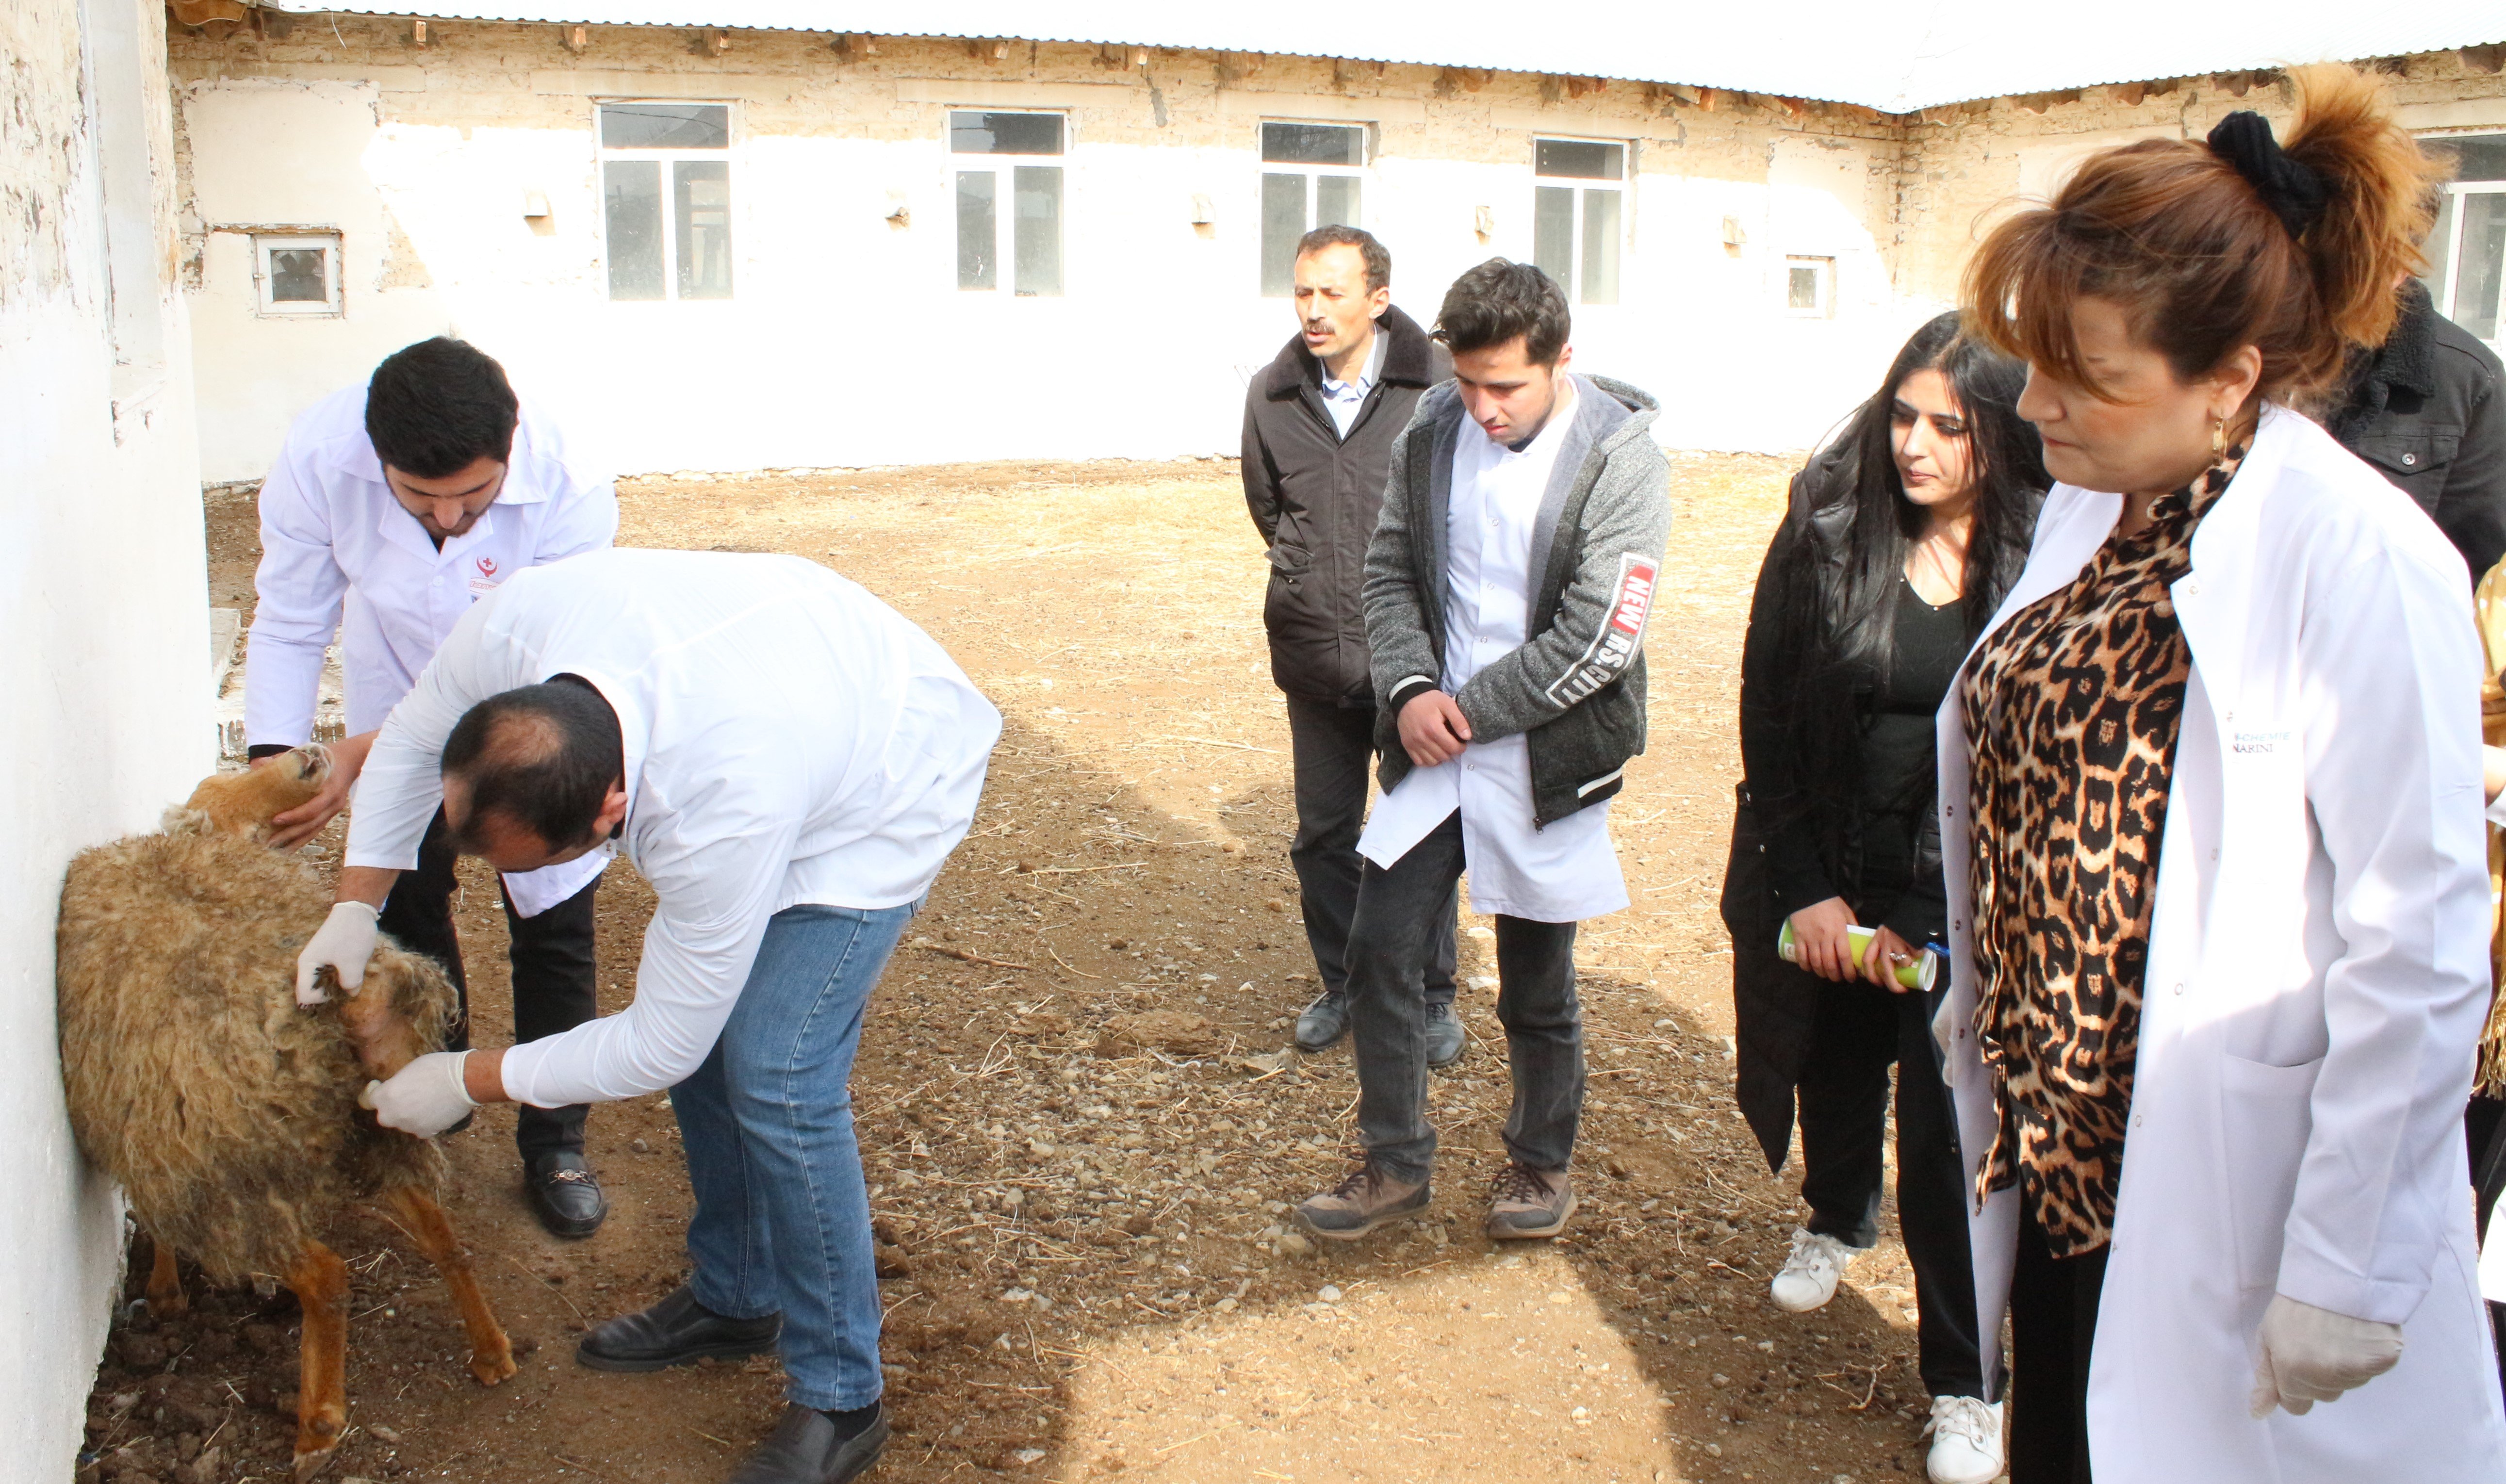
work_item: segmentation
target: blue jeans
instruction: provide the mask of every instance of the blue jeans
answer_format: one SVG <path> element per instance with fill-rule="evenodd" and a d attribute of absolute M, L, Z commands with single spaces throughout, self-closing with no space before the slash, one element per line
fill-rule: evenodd
<path fill-rule="evenodd" d="M 793 1403 L 824 1409 L 856 1409 L 877 1400 L 882 1391 L 878 1344 L 881 1311 L 875 1273 L 870 1211 L 853 1123 L 848 1082 L 870 994 L 918 903 L 874 910 L 800 904 L 773 915 L 734 1009 L 703 1064 L 671 1092 L 697 1204 L 688 1233 L 695 1297 L 707 1309 L 732 1318 L 783 1317 L 780 1349 Z"/>

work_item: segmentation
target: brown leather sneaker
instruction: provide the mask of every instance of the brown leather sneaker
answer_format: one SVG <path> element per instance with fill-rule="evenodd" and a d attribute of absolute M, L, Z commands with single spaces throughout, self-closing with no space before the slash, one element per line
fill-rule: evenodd
<path fill-rule="evenodd" d="M 1300 1203 L 1291 1214 L 1297 1224 L 1314 1237 L 1336 1241 L 1351 1241 L 1362 1237 L 1386 1224 L 1426 1209 L 1430 1200 L 1429 1183 L 1407 1184 L 1391 1179 L 1370 1161 L 1330 1190 Z"/>
<path fill-rule="evenodd" d="M 1511 1161 L 1495 1181 L 1486 1233 L 1496 1241 L 1554 1237 L 1563 1230 L 1578 1205 L 1565 1171 L 1544 1172 Z"/>

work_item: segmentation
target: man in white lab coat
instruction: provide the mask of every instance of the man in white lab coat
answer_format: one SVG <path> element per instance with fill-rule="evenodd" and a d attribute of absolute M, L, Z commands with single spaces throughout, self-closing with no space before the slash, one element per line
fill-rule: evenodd
<path fill-rule="evenodd" d="M 369 383 L 331 395 L 300 416 L 260 493 L 263 553 L 246 665 L 246 739 L 255 761 L 309 741 L 326 648 L 337 633 L 342 647 L 347 736 L 332 747 L 334 770 L 322 795 L 279 819 L 273 843 L 290 849 L 315 834 L 344 806 L 378 728 L 453 626 L 478 599 L 522 569 L 610 546 L 619 518 L 612 480 L 570 456 L 554 425 L 517 399 L 499 364 L 464 342 L 439 337 L 409 346 L 380 363 Z M 567 1029 L 595 1015 L 594 892 L 605 855 L 504 880 L 517 1036 L 526 1041 Z M 527 1196 L 543 1224 L 559 1237 L 589 1237 L 605 1217 L 606 1202 L 583 1153 L 585 1108 L 523 1109 L 517 1130 Z M 450 911 L 454 857 L 438 821 L 382 906 L 379 927 L 405 945 L 442 961 L 467 1007 L 466 975 Z M 467 1045 L 466 1014 L 454 1043 Z"/>
<path fill-rule="evenodd" d="M 874 1242 L 846 1085 L 870 993 L 908 922 L 972 820 L 1000 718 L 935 641 L 854 584 L 798 557 L 613 549 L 520 574 L 466 615 L 382 730 L 358 792 L 337 906 L 299 960 L 299 997 L 318 996 L 317 970 L 359 985 L 375 940 L 374 909 L 441 809 L 455 846 L 511 872 L 556 866 L 620 844 L 658 896 L 631 1005 L 565 1033 L 507 1049 L 431 1053 L 369 1093 L 384 1124 L 425 1137 L 492 1099 L 544 1107 L 671 1091 L 697 1202 L 688 1236 L 693 1280 L 650 1309 L 595 1326 L 577 1350 L 582 1364 L 627 1372 L 779 1349 L 792 1407 L 733 1484 L 831 1484 L 866 1469 L 884 1442 Z"/>

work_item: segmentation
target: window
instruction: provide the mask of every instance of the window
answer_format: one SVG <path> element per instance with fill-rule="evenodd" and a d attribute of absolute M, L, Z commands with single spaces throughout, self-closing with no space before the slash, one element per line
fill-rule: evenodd
<path fill-rule="evenodd" d="M 2501 286 L 2506 284 L 2506 133 L 2435 139 L 2427 142 L 2459 158 L 2454 181 L 2445 185 L 2437 223 L 2426 249 L 2430 265 L 2426 280 L 2435 308 L 2494 348 L 2506 344 L 2506 335 L 2501 335 Z"/>
<path fill-rule="evenodd" d="M 1835 261 L 1828 258 L 1792 257 L 1786 260 L 1785 310 L 1792 317 L 1824 318 L 1832 314 Z"/>
<path fill-rule="evenodd" d="M 732 298 L 730 109 L 722 104 L 623 103 L 599 105 L 598 114 L 610 299 L 614 300 L 715 300 Z"/>
<path fill-rule="evenodd" d="M 1534 263 L 1557 282 L 1572 303 L 1610 304 L 1618 302 L 1623 192 L 1627 147 L 1622 144 L 1552 139 L 1535 140 Z"/>
<path fill-rule="evenodd" d="M 962 291 L 1010 292 L 1019 297 L 1057 297 L 1063 293 L 1062 263 L 1063 167 L 1057 163 L 989 163 L 986 157 L 1021 157 L 1057 159 L 1065 154 L 1065 119 L 1061 114 L 955 111 L 949 115 L 949 144 L 955 166 L 957 287 Z M 1004 283 L 1003 261 L 1011 266 Z"/>
<path fill-rule="evenodd" d="M 1306 168 L 1288 171 L 1265 169 L 1262 178 L 1261 228 L 1261 293 L 1267 297 L 1291 297 L 1297 244 L 1307 231 L 1328 225 L 1361 226 L 1360 202 L 1365 148 L 1364 125 L 1264 122 L 1261 126 L 1261 158 L 1266 165 L 1285 163 Z"/>
<path fill-rule="evenodd" d="M 259 313 L 273 317 L 332 317 L 341 314 L 340 237 L 335 233 L 270 234 L 257 233 L 253 235 L 254 270 Z"/>

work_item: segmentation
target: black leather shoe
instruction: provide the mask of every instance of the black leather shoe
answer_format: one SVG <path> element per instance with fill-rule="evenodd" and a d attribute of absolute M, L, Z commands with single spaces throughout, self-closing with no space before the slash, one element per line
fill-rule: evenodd
<path fill-rule="evenodd" d="M 1297 1018 L 1295 1025 L 1295 1042 L 1304 1051 L 1318 1052 L 1336 1042 L 1346 1031 L 1348 1022 L 1347 1002 L 1344 992 L 1327 992 L 1315 999 Z"/>
<path fill-rule="evenodd" d="M 868 1427 L 850 1438 L 840 1437 L 837 1427 L 823 1412 L 793 1404 L 774 1430 L 731 1477 L 729 1484 L 843 1484 L 864 1472 L 877 1460 L 889 1436 L 889 1427 L 882 1407 Z"/>
<path fill-rule="evenodd" d="M 557 1237 L 576 1239 L 591 1236 L 602 1224 L 608 1209 L 604 1194 L 581 1153 L 569 1149 L 532 1157 L 525 1165 L 525 1190 L 532 1209 L 546 1229 Z"/>
<path fill-rule="evenodd" d="M 1425 1007 L 1425 1047 L 1428 1066 L 1439 1069 L 1450 1066 L 1460 1060 L 1466 1049 L 1467 1040 L 1465 1030 L 1450 1002 L 1429 1001 Z"/>
<path fill-rule="evenodd" d="M 695 1300 L 691 1287 L 683 1286 L 648 1309 L 606 1322 L 590 1330 L 578 1346 L 577 1360 L 586 1367 L 612 1371 L 644 1372 L 694 1362 L 704 1358 L 736 1359 L 772 1352 L 779 1334 L 780 1315 L 739 1320 L 715 1314 Z"/>

